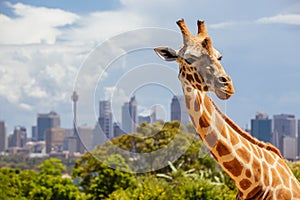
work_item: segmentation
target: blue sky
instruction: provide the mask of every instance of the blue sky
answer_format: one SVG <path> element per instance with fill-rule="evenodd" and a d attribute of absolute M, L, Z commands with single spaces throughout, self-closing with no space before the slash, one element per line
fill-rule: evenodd
<path fill-rule="evenodd" d="M 220 107 L 226 107 L 226 113 L 243 128 L 248 124 L 258 110 L 266 112 L 270 115 L 284 113 L 294 114 L 300 119 L 300 91 L 299 87 L 300 73 L 299 55 L 300 39 L 300 4 L 298 0 L 260 0 L 246 1 L 230 0 L 221 2 L 216 0 L 168 0 L 164 1 L 116 0 L 98 0 L 76 1 L 46 0 L 16 1 L 0 1 L 0 120 L 5 120 L 10 133 L 14 125 L 24 125 L 28 128 L 36 123 L 36 113 L 46 113 L 54 109 L 61 115 L 62 127 L 71 127 L 71 121 L 72 111 L 70 97 L 78 74 L 93 51 L 103 43 L 127 31 L 137 30 L 148 27 L 166 29 L 174 31 L 174 43 L 164 36 L 152 36 L 148 48 L 153 44 L 169 45 L 175 49 L 179 48 L 181 39 L 176 26 L 175 21 L 183 17 L 192 32 L 196 33 L 196 20 L 201 19 L 205 20 L 214 45 L 223 55 L 222 65 L 233 80 L 236 92 L 227 102 L 220 102 Z M 150 51 L 145 51 L 142 55 L 137 53 L 127 58 L 122 58 L 112 66 L 106 77 L 123 77 L 116 72 L 128 72 L 135 67 L 152 63 L 173 69 L 172 73 L 177 70 L 177 65 L 173 63 L 164 63 Z M 141 110 L 145 110 L 152 105 L 158 104 L 169 118 L 168 109 L 172 93 L 166 89 L 157 89 L 157 85 L 152 87 L 139 88 L 136 93 L 140 94 Z M 118 104 L 128 98 L 128 94 L 122 90 L 117 90 L 113 82 L 105 82 L 103 90 L 95 95 L 93 101 L 94 113 L 84 113 L 84 115 L 92 115 L 94 120 L 98 110 L 94 102 L 104 95 L 111 95 L 113 89 Z M 137 48 L 141 39 L 139 35 L 121 41 L 133 44 Z M 100 55 L 99 59 L 103 60 L 108 59 L 108 54 L 117 55 L 125 50 L 119 48 L 114 54 L 110 50 Z M 99 80 L 93 87 L 101 88 Z M 86 95 L 79 94 L 83 103 Z M 88 123 L 84 117 L 82 123 Z M 157 76 L 155 80 L 164 79 Z M 167 78 L 173 80 L 172 75 Z M 181 87 L 176 83 L 174 87 Z"/>

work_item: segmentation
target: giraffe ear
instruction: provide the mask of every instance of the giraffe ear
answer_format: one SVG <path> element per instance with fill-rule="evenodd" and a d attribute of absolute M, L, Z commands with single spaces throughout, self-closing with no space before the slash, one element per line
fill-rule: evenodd
<path fill-rule="evenodd" d="M 176 60 L 178 56 L 177 57 L 177 52 L 174 50 L 168 47 L 158 47 L 154 49 L 154 50 L 160 58 L 166 61 L 174 61 Z"/>

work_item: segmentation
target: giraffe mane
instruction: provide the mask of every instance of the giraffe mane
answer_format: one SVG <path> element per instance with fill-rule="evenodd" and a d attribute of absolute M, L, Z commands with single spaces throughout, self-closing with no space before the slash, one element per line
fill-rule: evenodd
<path fill-rule="evenodd" d="M 248 133 L 242 129 L 237 125 L 228 117 L 223 113 L 220 110 L 217 105 L 213 102 L 211 98 L 209 96 L 209 99 L 212 104 L 216 110 L 230 127 L 232 128 L 240 135 L 251 143 L 265 149 L 269 151 L 271 151 L 278 155 L 281 159 L 282 157 L 282 156 L 280 152 L 276 147 L 269 143 L 267 143 L 260 141 L 257 139 L 253 137 Z"/>

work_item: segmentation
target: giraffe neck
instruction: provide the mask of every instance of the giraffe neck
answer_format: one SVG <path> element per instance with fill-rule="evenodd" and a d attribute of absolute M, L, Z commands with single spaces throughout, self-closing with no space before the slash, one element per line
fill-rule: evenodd
<path fill-rule="evenodd" d="M 229 176 L 233 179 L 239 190 L 239 199 L 259 199 L 269 197 L 280 197 L 280 195 L 287 199 L 292 199 L 288 197 L 300 197 L 300 185 L 282 158 L 279 151 L 271 145 L 259 141 L 251 136 L 241 129 L 222 113 L 209 97 L 204 92 L 194 88 L 182 80 L 183 89 L 185 97 L 185 101 L 188 112 L 198 134 L 208 148 L 215 159 Z"/>

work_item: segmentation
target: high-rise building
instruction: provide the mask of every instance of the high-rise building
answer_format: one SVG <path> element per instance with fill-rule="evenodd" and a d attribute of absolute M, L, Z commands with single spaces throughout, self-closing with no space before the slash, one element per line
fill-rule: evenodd
<path fill-rule="evenodd" d="M 267 113 L 263 113 L 257 112 L 259 113 L 256 113 L 255 119 L 251 119 L 251 135 L 262 141 L 267 142 L 272 142 L 272 120 L 268 118 L 268 117 Z"/>
<path fill-rule="evenodd" d="M 289 160 L 296 160 L 297 156 L 297 142 L 296 138 L 288 136 L 283 136 L 283 149 L 282 153 L 283 157 Z"/>
<path fill-rule="evenodd" d="M 123 130 L 121 128 L 119 123 L 115 122 L 113 124 L 113 129 L 114 137 L 118 137 L 124 134 Z"/>
<path fill-rule="evenodd" d="M 100 126 L 101 130 L 102 130 L 106 137 L 110 139 L 113 138 L 113 126 L 112 119 L 111 106 L 110 101 L 104 100 L 106 101 L 100 101 L 99 106 L 99 115 L 98 122 Z"/>
<path fill-rule="evenodd" d="M 32 126 L 31 129 L 32 136 L 31 139 L 33 141 L 37 141 L 38 135 L 37 126 Z"/>
<path fill-rule="evenodd" d="M 132 96 L 129 102 L 125 102 L 123 106 L 122 107 L 122 128 L 125 133 L 129 133 L 136 132 L 137 122 L 138 124 L 137 106 L 137 102 L 135 98 L 135 96 Z"/>
<path fill-rule="evenodd" d="M 186 125 L 191 122 L 190 121 L 189 117 L 184 101 L 184 97 L 181 95 L 175 95 L 177 96 L 173 96 L 171 104 L 171 121 L 176 120 L 180 121 L 182 124 Z"/>
<path fill-rule="evenodd" d="M 294 115 L 282 114 L 278 115 L 274 115 L 273 120 L 274 118 L 274 134 L 275 138 L 274 143 L 276 147 L 278 147 L 281 152 L 282 154 L 284 149 L 284 144 L 288 144 L 289 143 L 284 143 L 284 137 L 289 137 L 296 138 L 296 119 Z M 291 148 L 295 148 L 293 147 L 288 147 Z"/>
<path fill-rule="evenodd" d="M 39 141 L 43 141 L 45 138 L 45 131 L 50 128 L 59 128 L 60 126 L 60 117 L 56 112 L 52 111 L 50 113 L 44 114 L 38 114 L 37 121 L 37 132 L 38 130 L 37 139 Z"/>
<path fill-rule="evenodd" d="M 24 147 L 25 143 L 26 145 L 27 139 L 27 131 L 25 127 L 21 126 L 16 126 L 14 129 L 13 133 L 9 138 L 9 147 Z"/>
<path fill-rule="evenodd" d="M 62 152 L 63 150 L 64 139 L 67 135 L 67 133 L 66 129 L 60 128 L 50 128 L 45 131 L 45 132 L 46 153 L 55 152 Z"/>
<path fill-rule="evenodd" d="M 4 121 L 0 121 L 0 152 L 5 151 L 6 147 L 6 142 L 7 140 L 6 135 L 6 131 L 5 122 Z"/>

